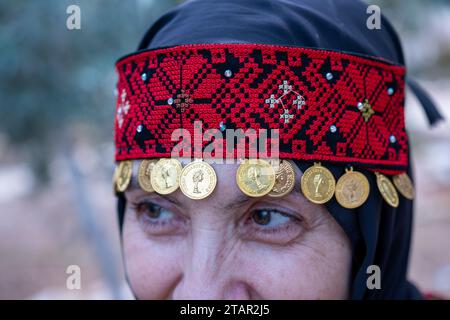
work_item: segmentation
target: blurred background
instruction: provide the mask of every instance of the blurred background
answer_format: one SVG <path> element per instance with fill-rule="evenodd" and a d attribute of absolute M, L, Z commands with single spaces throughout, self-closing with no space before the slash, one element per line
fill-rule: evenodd
<path fill-rule="evenodd" d="M 115 98 L 113 92 L 116 79 L 114 64 L 116 59 L 135 50 L 143 34 L 156 18 L 181 1 L 167 0 L 143 0 L 127 1 L 113 0 L 81 1 L 59 0 L 31 1 L 1 0 L 0 5 L 0 273 L 0 299 L 130 299 L 130 293 L 124 281 L 114 195 L 111 182 L 114 165 L 113 126 Z M 415 220 L 409 277 L 422 290 L 450 297 L 450 126 L 444 123 L 430 130 L 422 109 L 411 92 L 407 92 L 407 122 L 416 172 L 416 189 Z M 442 114 L 450 120 L 450 0 L 379 0 L 366 3 L 377 4 L 397 29 L 402 40 L 410 74 L 426 88 L 438 105 Z M 77 264 L 81 269 L 81 290 L 69 290 L 66 286 L 66 268 Z M 67 7 L 74 4 L 81 8 L 81 30 L 67 30 Z"/>

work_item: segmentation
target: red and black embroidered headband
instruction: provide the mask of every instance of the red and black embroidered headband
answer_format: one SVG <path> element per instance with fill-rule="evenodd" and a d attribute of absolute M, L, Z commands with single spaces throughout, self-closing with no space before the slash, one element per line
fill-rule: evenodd
<path fill-rule="evenodd" d="M 194 132 L 194 121 L 202 121 L 203 129 L 255 129 L 279 129 L 280 158 L 325 161 L 353 165 L 388 174 L 398 174 L 406 171 L 408 164 L 408 139 L 405 131 L 404 112 L 404 87 L 405 67 L 380 59 L 318 49 L 252 44 L 200 44 L 196 45 L 184 45 L 139 52 L 120 59 L 116 65 L 119 78 L 115 126 L 116 160 L 170 157 L 173 148 L 178 142 L 171 139 L 173 130 L 181 128 Z"/>

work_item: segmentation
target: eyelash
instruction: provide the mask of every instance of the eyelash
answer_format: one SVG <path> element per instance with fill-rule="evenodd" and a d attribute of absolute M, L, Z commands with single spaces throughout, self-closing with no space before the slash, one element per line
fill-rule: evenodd
<path fill-rule="evenodd" d="M 140 223 L 146 233 L 155 235 L 178 234 L 183 226 L 184 222 L 182 218 L 176 216 L 176 214 L 171 212 L 156 204 L 149 201 L 142 201 L 144 202 L 132 203 L 131 208 L 137 215 L 139 223 Z M 175 216 L 175 218 L 171 218 L 162 220 L 159 216 L 155 218 L 151 217 L 148 213 L 144 212 L 145 208 L 143 207 L 152 207 L 157 210 L 165 210 L 166 212 Z M 161 215 L 161 212 L 158 214 Z"/>
<path fill-rule="evenodd" d="M 299 219 L 287 213 L 285 213 L 277 209 L 271 208 L 267 208 L 263 209 L 257 209 L 253 210 L 248 218 L 247 217 L 246 223 L 251 223 L 255 225 L 259 228 L 264 230 L 267 231 L 274 232 L 272 231 L 287 228 L 282 226 L 286 225 L 288 224 L 286 223 L 281 224 L 281 226 L 268 228 L 269 227 L 264 227 L 264 225 L 259 224 L 254 221 L 253 218 L 255 213 L 266 211 L 272 214 L 275 213 L 283 217 L 283 218 L 287 218 L 291 221 L 299 221 Z"/>
<path fill-rule="evenodd" d="M 274 208 L 265 208 L 263 209 L 257 209 L 253 210 L 243 223 L 243 230 L 242 234 L 244 238 L 251 240 L 256 240 L 261 242 L 276 243 L 284 243 L 296 238 L 300 235 L 303 228 L 301 219 L 291 214 L 286 213 Z M 259 211 L 267 211 L 272 213 L 270 214 L 276 213 L 284 218 L 288 218 L 289 220 L 274 227 L 266 227 L 257 223 L 253 219 L 253 215 Z"/>
<path fill-rule="evenodd" d="M 263 209 L 253 209 L 246 217 L 241 225 L 243 230 L 242 235 L 246 238 L 255 238 L 262 241 L 276 240 L 277 236 L 279 238 L 286 237 L 297 230 L 291 230 L 301 226 L 302 220 L 295 216 L 273 208 L 265 208 Z M 143 202 L 132 203 L 131 207 L 137 215 L 139 221 L 146 233 L 157 235 L 179 234 L 182 229 L 179 228 L 186 224 L 185 219 L 170 211 L 150 201 L 141 201 Z M 264 211 L 268 212 L 271 215 L 269 219 L 269 224 L 273 218 L 274 220 L 274 214 L 279 214 L 282 218 L 287 218 L 290 220 L 273 227 L 267 227 L 257 223 L 254 219 L 254 215 Z M 152 217 L 146 212 L 144 212 L 150 208 L 154 208 L 151 210 L 163 210 L 167 213 L 173 215 L 174 217 L 164 220 L 160 219 L 161 212 L 160 211 L 158 217 L 154 218 Z"/>

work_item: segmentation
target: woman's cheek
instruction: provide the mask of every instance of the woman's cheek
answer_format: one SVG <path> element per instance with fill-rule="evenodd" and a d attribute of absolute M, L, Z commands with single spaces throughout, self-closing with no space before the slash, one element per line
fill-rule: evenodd
<path fill-rule="evenodd" d="M 149 238 L 139 229 L 130 226 L 130 228 L 124 228 L 124 234 L 123 241 L 125 265 L 129 282 L 133 292 L 138 299 L 165 299 L 170 295 L 174 285 L 180 276 L 179 263 L 182 253 L 176 241 L 172 242 L 156 243 L 155 240 Z"/>
<path fill-rule="evenodd" d="M 240 266 L 239 271 L 241 277 L 260 295 L 262 299 L 304 299 L 311 293 L 305 290 L 311 280 L 311 270 L 307 269 L 308 265 L 304 262 L 308 259 L 300 252 L 296 252 L 292 254 L 287 252 L 286 248 L 280 247 L 270 248 L 254 243 L 248 243 L 237 261 Z M 257 261 L 261 263 L 254 263 Z"/>
<path fill-rule="evenodd" d="M 319 247 L 305 240 L 287 247 L 274 247 L 260 246 L 254 243 L 248 244 L 236 261 L 239 261 L 241 277 L 245 279 L 263 299 L 293 299 L 297 300 L 334 299 L 347 299 L 348 269 L 349 254 L 345 248 L 339 252 L 333 251 L 338 248 L 333 244 Z"/>

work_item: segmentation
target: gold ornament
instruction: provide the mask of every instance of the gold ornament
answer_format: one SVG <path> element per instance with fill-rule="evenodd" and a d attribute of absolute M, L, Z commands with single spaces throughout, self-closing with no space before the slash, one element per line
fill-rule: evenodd
<path fill-rule="evenodd" d="M 179 180 L 182 168 L 181 164 L 178 160 L 170 158 L 161 158 L 154 166 L 152 171 L 150 180 L 152 188 L 159 194 L 169 194 L 175 191 L 179 186 Z"/>
<path fill-rule="evenodd" d="M 294 187 L 295 183 L 295 171 L 293 166 L 289 160 L 282 160 L 278 165 L 274 166 L 275 174 L 275 184 L 272 189 L 268 195 L 272 197 L 281 197 L 291 192 Z"/>
<path fill-rule="evenodd" d="M 368 121 L 373 114 L 375 114 L 374 110 L 373 109 L 368 100 L 369 99 L 365 99 L 364 102 L 359 104 L 358 107 L 359 108 L 361 112 L 365 122 L 369 122 Z"/>
<path fill-rule="evenodd" d="M 199 200 L 197 199 L 203 199 L 210 195 L 214 190 L 217 183 L 217 177 L 215 172 L 212 166 L 207 163 L 203 161 L 194 161 L 189 164 L 183 168 L 181 172 L 180 183 L 180 188 L 184 195 L 185 195 L 191 199 Z"/>
<path fill-rule="evenodd" d="M 251 197 L 260 197 L 265 195 L 269 193 L 272 189 L 275 183 L 275 171 L 272 166 L 269 162 L 261 159 L 245 159 L 240 165 L 236 173 L 236 179 L 238 186 L 243 193 Z"/>
<path fill-rule="evenodd" d="M 385 201 L 391 206 L 396 208 L 399 204 L 399 199 L 398 194 L 394 186 L 390 180 L 384 175 L 380 173 L 376 172 L 375 172 L 377 179 L 377 185 L 380 192 Z"/>
<path fill-rule="evenodd" d="M 404 173 L 399 175 L 393 176 L 393 182 L 398 191 L 406 198 L 410 200 L 414 200 L 415 194 L 414 186 L 408 174 Z"/>
<path fill-rule="evenodd" d="M 118 168 L 117 169 L 116 184 L 116 188 L 117 192 L 123 192 L 126 190 L 130 183 L 132 174 L 132 168 L 133 162 L 130 160 L 120 161 Z"/>
<path fill-rule="evenodd" d="M 156 159 L 146 159 L 141 162 L 141 163 L 139 167 L 138 174 L 138 181 L 140 188 L 146 192 L 154 192 L 154 190 L 151 184 L 151 173 L 155 165 L 158 160 Z"/>
<path fill-rule="evenodd" d="M 112 180 L 113 188 L 113 193 L 115 193 L 120 192 L 117 189 L 117 181 L 119 174 L 119 167 L 120 166 L 116 165 L 114 171 Z"/>
<path fill-rule="evenodd" d="M 312 202 L 317 204 L 321 204 L 325 203 L 330 200 L 333 196 L 335 191 L 335 179 L 333 175 L 329 170 L 324 167 L 319 163 L 315 163 L 312 167 L 308 168 L 303 174 L 301 178 L 301 188 L 303 193 L 306 198 Z"/>
<path fill-rule="evenodd" d="M 356 208 L 362 205 L 367 199 L 369 194 L 370 186 L 368 181 L 366 177 L 361 173 L 353 170 L 352 166 L 350 169 L 345 169 L 346 173 L 340 177 L 336 185 L 336 189 L 335 194 L 337 201 L 342 207 L 350 209 Z"/>

